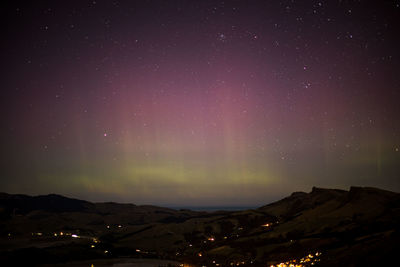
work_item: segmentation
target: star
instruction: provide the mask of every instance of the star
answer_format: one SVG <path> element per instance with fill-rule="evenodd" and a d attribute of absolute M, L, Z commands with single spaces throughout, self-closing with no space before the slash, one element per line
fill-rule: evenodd
<path fill-rule="evenodd" d="M 223 33 L 219 33 L 218 36 L 218 40 L 222 42 L 226 41 L 226 35 Z"/>

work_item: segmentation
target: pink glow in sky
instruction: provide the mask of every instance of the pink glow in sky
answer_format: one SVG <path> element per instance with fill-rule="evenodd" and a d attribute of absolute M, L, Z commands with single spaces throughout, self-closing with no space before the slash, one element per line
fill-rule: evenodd
<path fill-rule="evenodd" d="M 5 104 L 1 106 L 3 117 L 3 178 L 0 182 L 1 191 L 21 193 L 58 193 L 90 200 L 103 201 L 107 200 L 170 205 L 261 205 L 295 191 L 309 191 L 312 186 L 346 188 L 352 185 L 376 186 L 393 190 L 400 190 L 399 169 L 400 124 L 399 119 L 399 60 L 398 9 L 385 0 L 366 7 L 353 1 L 321 3 L 289 1 L 159 1 L 99 1 L 96 5 L 88 3 L 35 3 L 35 8 L 16 6 L 7 11 L 7 31 L 4 35 L 3 88 Z"/>

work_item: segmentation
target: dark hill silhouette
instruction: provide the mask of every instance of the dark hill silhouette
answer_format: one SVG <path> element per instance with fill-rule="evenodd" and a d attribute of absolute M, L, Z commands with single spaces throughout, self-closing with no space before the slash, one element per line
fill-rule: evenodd
<path fill-rule="evenodd" d="M 342 197 L 347 194 L 347 191 L 334 189 L 325 189 L 313 187 L 311 193 L 297 192 L 292 193 L 290 196 L 274 203 L 259 208 L 260 210 L 265 211 L 276 216 L 293 216 L 302 211 L 316 207 L 325 203 L 332 200 L 338 199 Z"/>
<path fill-rule="evenodd" d="M 400 239 L 400 194 L 375 188 L 365 187 L 351 187 L 349 191 L 314 187 L 310 193 L 296 192 L 281 200 L 253 210 L 209 212 L 198 212 L 187 210 L 177 210 L 153 206 L 139 206 L 131 204 L 105 203 L 95 203 L 53 195 L 33 197 L 21 195 L 0 194 L 0 261 L 7 263 L 24 263 L 27 254 L 30 263 L 60 263 L 72 260 L 137 257 L 166 258 L 192 264 L 212 266 L 219 262 L 220 266 L 230 266 L 238 263 L 242 265 L 257 266 L 273 265 L 283 262 L 303 261 L 304 267 L 312 264 L 322 266 L 381 266 L 397 260 L 398 246 Z M 79 238 L 70 238 L 74 234 Z"/>
<path fill-rule="evenodd" d="M 55 194 L 44 195 L 38 196 L 30 196 L 18 194 L 14 195 L 4 193 L 0 193 L 0 207 L 4 209 L 6 213 L 11 214 L 11 213 L 26 214 L 32 211 L 37 210 L 41 210 L 51 212 L 83 212 L 94 207 L 94 204 L 83 200 L 74 199 Z"/>

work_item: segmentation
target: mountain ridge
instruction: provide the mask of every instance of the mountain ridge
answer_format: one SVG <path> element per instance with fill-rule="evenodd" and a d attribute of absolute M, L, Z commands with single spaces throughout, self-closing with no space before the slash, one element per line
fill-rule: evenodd
<path fill-rule="evenodd" d="M 161 205 L 150 205 L 152 204 L 139 205 L 132 203 L 121 203 L 113 201 L 99 202 L 94 202 L 65 196 L 60 194 L 56 194 L 52 193 L 43 195 L 14 194 L 4 192 L 0 192 L 0 205 L 4 205 L 7 200 L 16 202 L 21 201 L 21 202 L 29 200 L 30 202 L 47 203 L 45 204 L 56 202 L 56 204 L 61 204 L 58 202 L 70 202 L 70 204 L 76 204 L 80 203 L 82 206 L 83 204 L 90 205 L 119 205 L 128 207 L 129 206 L 144 208 L 161 208 L 173 210 L 180 210 L 172 207 L 165 207 Z M 296 197 L 305 196 L 311 194 L 332 193 L 336 192 L 339 193 L 343 193 L 347 192 L 353 195 L 360 192 L 374 192 L 378 191 L 384 193 L 384 192 L 392 194 L 399 194 L 399 193 L 374 187 L 350 186 L 348 191 L 341 189 L 334 189 L 317 187 L 313 186 L 310 193 L 300 191 L 296 191 L 278 201 L 272 202 L 257 208 L 258 209 L 262 209 L 268 206 L 284 200 L 286 200 L 292 197 Z M 43 204 L 42 208 L 38 208 L 45 210 L 49 208 L 44 205 Z M 28 205 L 32 208 L 37 208 L 38 205 Z"/>

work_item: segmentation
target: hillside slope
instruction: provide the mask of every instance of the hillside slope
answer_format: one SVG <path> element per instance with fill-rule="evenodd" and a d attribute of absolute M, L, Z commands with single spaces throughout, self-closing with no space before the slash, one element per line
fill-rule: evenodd
<path fill-rule="evenodd" d="M 28 257 L 31 263 L 63 263 L 71 261 L 128 257 L 141 258 L 163 258 L 189 263 L 194 266 L 230 266 L 234 264 L 253 266 L 275 265 L 281 263 L 295 263 L 304 266 L 312 265 L 327 266 L 375 266 L 396 261 L 396 256 L 399 251 L 400 194 L 374 188 L 351 187 L 349 191 L 314 187 L 310 193 L 296 192 L 281 200 L 256 209 L 231 212 L 197 212 L 186 210 L 177 210 L 152 206 L 138 206 L 131 204 L 103 203 L 94 203 L 53 195 L 34 197 L 19 195 L 0 194 L 0 260 L 4 262 L 18 262 Z"/>

